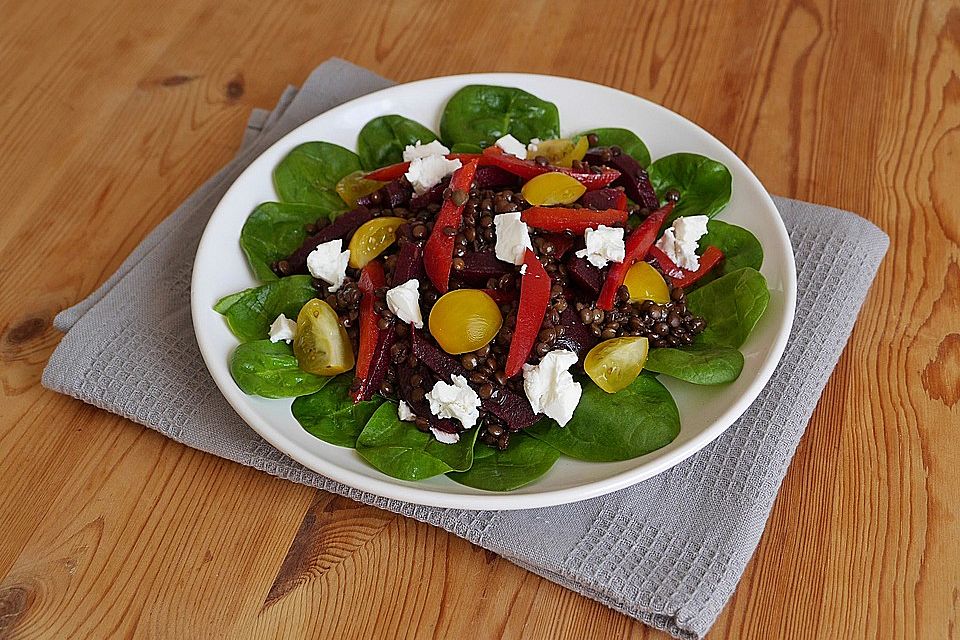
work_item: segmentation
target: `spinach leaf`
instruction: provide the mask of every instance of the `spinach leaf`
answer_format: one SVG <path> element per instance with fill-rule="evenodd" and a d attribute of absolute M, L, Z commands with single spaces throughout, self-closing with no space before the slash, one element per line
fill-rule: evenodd
<path fill-rule="evenodd" d="M 337 182 L 346 175 L 361 169 L 359 157 L 351 151 L 335 144 L 324 142 L 308 142 L 295 147 L 275 168 L 273 174 L 274 185 L 280 200 L 286 202 L 311 204 L 323 206 L 332 211 L 345 208 L 343 202 L 335 189 Z"/>
<path fill-rule="evenodd" d="M 297 398 L 293 403 L 291 409 L 293 415 L 304 429 L 312 435 L 328 443 L 344 447 L 355 448 L 357 439 L 367 422 L 384 400 L 378 395 L 373 399 L 355 404 L 348 393 L 354 377 L 352 372 L 339 375 L 331 379 L 330 383 L 315 393 Z"/>
<path fill-rule="evenodd" d="M 757 270 L 747 267 L 729 273 L 689 293 L 686 298 L 688 310 L 706 319 L 706 329 L 694 339 L 694 347 L 726 347 L 737 349 L 742 345 L 764 312 L 769 302 L 770 294 L 764 278 Z"/>
<path fill-rule="evenodd" d="M 503 452 L 479 442 L 475 445 L 473 466 L 465 472 L 452 472 L 447 474 L 449 478 L 461 484 L 475 488 L 492 491 L 509 491 L 530 483 L 543 475 L 553 466 L 560 456 L 560 452 L 544 442 L 520 433 L 511 435 L 509 447 Z"/>
<path fill-rule="evenodd" d="M 268 340 L 259 340 L 238 345 L 231 358 L 229 366 L 231 374 L 240 389 L 248 394 L 271 398 L 295 397 L 313 393 L 324 387 L 331 378 L 316 375 L 303 371 L 299 366 L 291 347 L 283 342 L 273 343 Z"/>
<path fill-rule="evenodd" d="M 691 347 L 687 348 L 659 348 L 650 350 L 644 369 L 668 375 L 694 384 L 712 385 L 731 382 L 737 379 L 741 372 L 744 364 L 744 357 L 737 349 L 728 347 Z"/>
<path fill-rule="evenodd" d="M 630 386 L 614 394 L 608 394 L 588 379 L 582 379 L 583 394 L 571 420 L 562 428 L 554 420 L 542 420 L 525 431 L 531 435 L 549 444 L 572 458 L 600 462 L 618 461 L 636 458 L 671 443 L 680 431 L 680 421 L 677 407 L 669 392 L 653 375 L 642 373 Z"/>
<path fill-rule="evenodd" d="M 447 103 L 440 121 L 441 138 L 448 146 L 463 143 L 468 143 L 484 147 L 492 145 L 497 139 L 507 134 L 511 134 L 525 144 L 533 138 L 548 139 L 559 137 L 559 114 L 556 106 L 520 89 L 507 87 L 486 85 L 469 85 L 459 90 Z"/>
<path fill-rule="evenodd" d="M 357 153 L 364 168 L 370 170 L 398 163 L 403 161 L 403 151 L 406 145 L 413 145 L 419 140 L 423 145 L 438 139 L 434 133 L 419 123 L 399 115 L 385 115 L 371 120 L 359 132 L 357 144 Z"/>
<path fill-rule="evenodd" d="M 214 305 L 214 309 L 224 315 L 232 332 L 243 342 L 262 339 L 268 336 L 270 326 L 281 313 L 294 320 L 305 303 L 317 295 L 309 275 L 296 275 L 280 279 L 224 297 Z"/>
<path fill-rule="evenodd" d="M 643 167 L 647 167 L 651 161 L 651 156 L 646 146 L 640 138 L 631 131 L 623 128 L 614 128 L 598 128 L 589 130 L 577 135 L 574 139 L 593 133 L 599 138 L 596 146 L 618 146 L 626 153 L 632 157 Z"/>
<path fill-rule="evenodd" d="M 676 189 L 680 194 L 680 198 L 671 216 L 672 219 L 682 215 L 703 215 L 714 216 L 724 208 L 730 199 L 732 178 L 730 172 L 723 164 L 701 155 L 690 153 L 677 153 L 660 158 L 648 166 L 648 174 L 652 185 L 662 203 L 666 201 L 664 196 L 669 189 Z"/>
<path fill-rule="evenodd" d="M 763 249 L 758 239 L 747 229 L 715 219 L 710 219 L 707 225 L 708 232 L 699 241 L 700 253 L 709 246 L 715 246 L 724 252 L 724 260 L 715 268 L 698 281 L 695 286 L 702 286 L 718 277 L 745 267 L 759 270 L 763 262 Z"/>
<path fill-rule="evenodd" d="M 451 153 L 458 154 L 478 154 L 482 153 L 483 148 L 479 145 L 470 143 L 456 143 L 451 148 Z"/>
<path fill-rule="evenodd" d="M 277 276 L 270 268 L 271 263 L 289 256 L 302 244 L 307 235 L 304 226 L 308 223 L 314 223 L 320 218 L 331 217 L 331 210 L 323 206 L 289 203 L 267 202 L 258 205 L 247 219 L 240 233 L 240 244 L 255 275 L 261 281 L 277 280 Z"/>
<path fill-rule="evenodd" d="M 462 433 L 458 443 L 449 445 L 438 442 L 431 434 L 419 431 L 413 423 L 401 421 L 397 414 L 397 406 L 392 403 L 385 403 L 376 410 L 358 437 L 356 444 L 357 452 L 368 462 L 383 473 L 402 480 L 420 480 L 452 471 L 463 471 L 471 467 L 474 457 L 473 450 L 479 429 L 475 427 Z"/>

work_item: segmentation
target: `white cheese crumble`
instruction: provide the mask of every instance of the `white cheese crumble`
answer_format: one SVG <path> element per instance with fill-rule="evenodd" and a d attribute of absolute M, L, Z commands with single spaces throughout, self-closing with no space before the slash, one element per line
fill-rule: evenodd
<path fill-rule="evenodd" d="M 451 151 L 438 140 L 435 140 L 427 144 L 422 144 L 420 140 L 417 140 L 415 145 L 407 145 L 403 152 L 403 160 L 408 162 L 418 158 L 421 158 L 433 155 L 446 155 Z"/>
<path fill-rule="evenodd" d="M 472 428 L 478 421 L 480 400 L 478 395 L 467 383 L 466 379 L 459 375 L 452 375 L 452 385 L 439 380 L 432 389 L 424 395 L 428 401 L 431 411 L 436 417 L 458 419 L 465 429 Z"/>
<path fill-rule="evenodd" d="M 625 258 L 624 229 L 616 227 L 608 227 L 600 224 L 597 229 L 587 228 L 585 234 L 586 248 L 576 252 L 576 256 L 585 258 L 594 266 L 601 268 L 609 262 L 622 262 Z"/>
<path fill-rule="evenodd" d="M 387 291 L 386 296 L 386 302 L 389 310 L 405 323 L 413 323 L 416 328 L 422 328 L 424 325 L 419 304 L 419 280 L 411 279 Z"/>
<path fill-rule="evenodd" d="M 430 426 L 430 430 L 438 442 L 445 444 L 455 444 L 459 442 L 460 436 L 458 433 L 449 433 Z"/>
<path fill-rule="evenodd" d="M 282 312 L 271 325 L 269 332 L 269 340 L 274 343 L 281 341 L 291 343 L 295 337 L 296 333 L 297 325 L 295 321 L 287 318 Z"/>
<path fill-rule="evenodd" d="M 336 239 L 319 245 L 308 255 L 306 261 L 308 270 L 312 276 L 328 283 L 330 292 L 336 292 L 343 283 L 350 255 L 349 249 L 342 252 L 342 239 Z"/>
<path fill-rule="evenodd" d="M 700 268 L 699 257 L 696 252 L 700 238 L 707 233 L 708 216 L 700 215 L 698 216 L 684 216 L 678 217 L 670 228 L 666 230 L 656 244 L 677 266 L 690 271 L 695 271 Z"/>
<path fill-rule="evenodd" d="M 532 245 L 527 224 L 521 220 L 521 214 L 517 212 L 498 214 L 494 218 L 496 238 L 495 254 L 498 259 L 512 264 L 519 265 L 523 263 L 526 249 L 532 249 Z"/>
<path fill-rule="evenodd" d="M 446 176 L 461 168 L 462 164 L 459 159 L 449 160 L 442 155 L 429 155 L 424 157 L 415 158 L 411 161 L 405 176 L 417 194 L 424 193 L 436 185 Z"/>
<path fill-rule="evenodd" d="M 500 138 L 495 142 L 495 146 L 497 146 L 507 154 L 513 155 L 521 159 L 527 159 L 527 146 L 510 134 L 506 134 Z"/>
<path fill-rule="evenodd" d="M 401 421 L 415 421 L 416 416 L 410 407 L 405 401 L 401 400 L 398 407 L 398 416 Z"/>
<path fill-rule="evenodd" d="M 535 158 L 538 153 L 539 145 L 542 141 L 538 138 L 532 138 L 527 146 L 527 159 Z"/>
<path fill-rule="evenodd" d="M 575 382 L 569 368 L 579 361 L 575 352 L 565 350 L 555 350 L 547 353 L 538 365 L 525 364 L 523 368 L 524 390 L 534 412 L 542 413 L 556 421 L 562 428 L 571 419 L 582 395 L 581 383 Z"/>

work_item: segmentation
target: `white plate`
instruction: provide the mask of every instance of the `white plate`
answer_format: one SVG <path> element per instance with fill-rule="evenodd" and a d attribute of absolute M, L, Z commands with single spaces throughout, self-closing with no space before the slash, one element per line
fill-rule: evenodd
<path fill-rule="evenodd" d="M 208 369 L 227 400 L 247 423 L 276 448 L 312 470 L 357 489 L 390 498 L 434 506 L 473 509 L 511 509 L 539 507 L 582 500 L 629 486 L 674 466 L 715 439 L 746 410 L 768 380 L 782 354 L 793 319 L 796 293 L 795 264 L 787 233 L 768 193 L 747 166 L 721 142 L 688 120 L 660 106 L 618 90 L 573 79 L 527 74 L 475 74 L 429 79 L 386 89 L 357 99 L 314 118 L 285 136 L 254 161 L 228 190 L 211 217 L 198 248 L 192 280 L 192 315 L 199 345 Z M 329 141 L 354 149 L 360 127 L 376 116 L 396 113 L 412 118 L 437 132 L 444 103 L 462 86 L 476 83 L 520 87 L 559 106 L 562 134 L 572 134 L 594 127 L 621 126 L 636 132 L 647 145 L 654 159 L 677 151 L 697 152 L 726 164 L 733 176 L 732 199 L 719 218 L 749 228 L 763 244 L 765 258 L 762 271 L 773 294 L 767 311 L 742 349 L 746 361 L 742 375 L 733 384 L 704 388 L 661 377 L 679 405 L 682 426 L 679 436 L 668 446 L 640 458 L 616 463 L 586 463 L 562 457 L 542 479 L 509 493 L 491 493 L 460 485 L 443 476 L 416 483 L 396 480 L 367 465 L 354 451 L 324 443 L 305 432 L 291 415 L 291 400 L 269 400 L 241 393 L 229 374 L 228 359 L 238 342 L 212 306 L 222 296 L 256 285 L 237 241 L 246 217 L 259 203 L 276 199 L 271 177 L 272 168 L 296 145 L 313 140 Z"/>

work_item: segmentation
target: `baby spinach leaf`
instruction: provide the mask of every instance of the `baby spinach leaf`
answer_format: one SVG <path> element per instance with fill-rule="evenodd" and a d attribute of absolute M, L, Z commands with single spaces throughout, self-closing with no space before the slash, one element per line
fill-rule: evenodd
<path fill-rule="evenodd" d="M 474 428 L 462 433 L 458 443 L 448 445 L 438 442 L 431 434 L 419 431 L 413 423 L 401 421 L 397 414 L 397 406 L 391 403 L 385 403 L 376 410 L 358 437 L 356 444 L 357 452 L 374 467 L 386 474 L 399 479 L 412 481 L 424 479 L 452 471 L 463 471 L 470 468 L 474 459 L 473 449 L 479 429 Z"/>
<path fill-rule="evenodd" d="M 560 456 L 560 452 L 544 442 L 520 433 L 512 434 L 509 447 L 503 452 L 479 442 L 475 445 L 473 466 L 465 472 L 448 472 L 448 477 L 458 483 L 475 488 L 491 491 L 509 491 L 528 484 L 545 474 L 556 462 Z"/>
<path fill-rule="evenodd" d="M 294 320 L 305 303 L 317 295 L 309 275 L 297 275 L 283 278 L 227 296 L 216 303 L 214 309 L 224 315 L 232 332 L 243 342 L 262 339 L 268 336 L 270 326 L 281 313 Z"/>
<path fill-rule="evenodd" d="M 437 139 L 434 133 L 419 123 L 399 115 L 384 115 L 376 118 L 367 123 L 359 132 L 357 144 L 357 153 L 364 168 L 370 170 L 398 163 L 403 161 L 403 150 L 408 145 L 414 145 L 418 140 L 424 145 Z"/>
<path fill-rule="evenodd" d="M 688 308 L 691 312 L 704 318 L 706 322 L 706 329 L 693 340 L 696 347 L 726 347 L 737 349 L 743 344 L 764 312 L 770 300 L 770 294 L 764 278 L 757 270 L 746 267 L 727 274 L 689 293 L 686 298 Z"/>
<path fill-rule="evenodd" d="M 307 235 L 304 226 L 319 219 L 331 216 L 331 210 L 324 206 L 290 203 L 266 202 L 257 206 L 245 222 L 240 235 L 240 244 L 255 275 L 261 281 L 277 280 L 277 276 L 270 268 L 271 263 L 286 257 L 300 247 Z"/>
<path fill-rule="evenodd" d="M 470 143 L 456 143 L 451 148 L 451 153 L 460 154 L 478 154 L 482 153 L 483 148 L 479 145 Z"/>
<path fill-rule="evenodd" d="M 737 349 L 728 347 L 689 347 L 685 348 L 664 348 L 652 349 L 649 353 L 644 368 L 650 371 L 665 374 L 690 383 L 704 385 L 712 385 L 730 382 L 737 379 L 744 367 L 744 357 Z"/>
<path fill-rule="evenodd" d="M 346 148 L 327 142 L 307 142 L 296 147 L 275 167 L 273 174 L 274 185 L 280 200 L 284 202 L 311 204 L 323 206 L 332 211 L 344 208 L 343 201 L 334 189 L 337 183 L 343 176 L 361 169 L 359 157 Z"/>
<path fill-rule="evenodd" d="M 650 164 L 651 160 L 650 154 L 646 146 L 638 136 L 628 129 L 611 127 L 592 129 L 579 134 L 576 138 L 592 133 L 598 137 L 598 142 L 596 146 L 618 146 L 626 153 L 635 159 L 641 166 L 646 167 Z"/>
<path fill-rule="evenodd" d="M 760 270 L 763 260 L 763 249 L 758 239 L 747 229 L 715 219 L 710 219 L 707 225 L 707 234 L 702 237 L 699 242 L 700 253 L 709 246 L 715 246 L 724 252 L 724 259 L 719 265 L 698 281 L 697 285 L 702 286 L 718 277 L 745 267 Z"/>
<path fill-rule="evenodd" d="M 239 344 L 231 358 L 229 367 L 232 376 L 241 390 L 248 394 L 271 398 L 295 397 L 314 393 L 325 386 L 330 378 L 307 373 L 300 368 L 291 347 L 283 342 L 272 343 L 268 339 Z"/>
<path fill-rule="evenodd" d="M 730 172 L 723 164 L 701 155 L 690 153 L 677 153 L 660 158 L 649 165 L 647 170 L 651 183 L 661 202 L 665 202 L 665 193 L 672 188 L 680 192 L 680 198 L 672 214 L 671 219 L 683 215 L 703 215 L 714 216 L 724 208 L 730 199 L 732 178 Z"/>
<path fill-rule="evenodd" d="M 548 139 L 559 137 L 559 116 L 557 106 L 518 88 L 487 85 L 469 85 L 459 90 L 448 102 L 441 117 L 440 127 L 442 140 L 449 145 L 468 143 L 484 147 L 492 145 L 499 138 L 507 134 L 511 134 L 526 145 L 532 138 Z"/>
<path fill-rule="evenodd" d="M 355 448 L 357 439 L 372 415 L 384 401 L 379 394 L 372 399 L 355 404 L 348 393 L 354 377 L 351 371 L 332 378 L 327 385 L 315 393 L 297 398 L 293 403 L 291 409 L 293 415 L 304 429 L 312 435 L 328 443 L 344 447 Z"/>
<path fill-rule="evenodd" d="M 652 375 L 642 373 L 630 386 L 614 394 L 608 394 L 588 379 L 582 379 L 583 394 L 571 420 L 562 428 L 554 420 L 543 420 L 525 431 L 531 435 L 549 444 L 572 458 L 598 462 L 620 461 L 635 458 L 660 448 L 672 442 L 681 429 L 678 409 L 668 390 Z"/>

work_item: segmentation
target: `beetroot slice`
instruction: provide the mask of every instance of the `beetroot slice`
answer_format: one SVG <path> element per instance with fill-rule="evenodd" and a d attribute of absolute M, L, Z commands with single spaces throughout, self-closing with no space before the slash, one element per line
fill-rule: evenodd
<path fill-rule="evenodd" d="M 489 399 L 481 401 L 481 406 L 505 422 L 511 430 L 523 429 L 535 423 L 538 419 L 526 398 L 508 389 L 501 389 L 497 400 Z M 458 360 L 429 343 L 419 332 L 411 330 L 412 352 L 422 363 L 447 382 L 455 375 L 460 375 L 466 378 L 468 373 Z"/>
<path fill-rule="evenodd" d="M 367 401 L 378 391 L 385 377 L 391 361 L 390 356 L 390 351 L 396 339 L 395 328 L 391 325 L 388 329 L 381 330 L 375 347 L 366 379 L 359 381 L 359 386 L 355 398 L 355 402 Z"/>
<path fill-rule="evenodd" d="M 599 211 L 615 208 L 623 192 L 618 189 L 608 187 L 584 193 L 578 201 L 578 203 L 586 207 Z"/>
<path fill-rule="evenodd" d="M 492 277 L 499 277 L 511 271 L 511 265 L 497 259 L 493 251 L 481 251 L 479 252 L 468 252 L 463 256 L 464 268 L 454 273 L 464 282 L 470 284 L 485 285 L 488 279 Z"/>
<path fill-rule="evenodd" d="M 373 218 L 371 211 L 363 206 L 341 215 L 315 234 L 306 238 L 303 244 L 286 259 L 289 266 L 287 273 L 278 275 L 308 274 L 306 263 L 307 256 L 319 245 L 332 240 L 342 239 L 344 248 L 348 245 L 354 233 L 360 226 Z"/>
<path fill-rule="evenodd" d="M 359 206 L 369 207 L 394 208 L 409 203 L 414 191 L 405 177 L 400 177 L 388 183 L 382 187 L 375 193 L 379 195 L 378 203 L 374 204 L 372 194 L 361 198 L 357 201 Z"/>
<path fill-rule="evenodd" d="M 620 171 L 621 176 L 613 182 L 611 186 L 623 186 L 628 197 L 642 206 L 654 210 L 659 208 L 659 202 L 650 182 L 646 170 L 633 158 L 629 154 L 610 155 L 609 159 L 603 159 L 600 148 L 594 148 L 589 151 L 583 159 L 591 165 L 605 165 Z"/>
<path fill-rule="evenodd" d="M 568 274 L 581 286 L 589 291 L 595 296 L 599 295 L 603 285 L 603 274 L 601 270 L 587 261 L 586 259 L 575 255 L 570 255 L 565 262 Z"/>
<path fill-rule="evenodd" d="M 554 343 L 554 348 L 561 349 L 566 349 L 575 353 L 581 361 L 589 350 L 598 343 L 599 339 L 583 324 L 578 314 L 572 307 L 568 306 L 560 315 L 560 323 L 557 337 Z"/>
<path fill-rule="evenodd" d="M 444 178 L 441 182 L 436 185 L 422 194 L 416 194 L 411 197 L 409 205 L 411 210 L 419 210 L 430 204 L 442 204 L 443 198 L 443 192 L 449 185 L 449 178 Z"/>
<path fill-rule="evenodd" d="M 519 184 L 519 178 L 499 167 L 491 166 L 478 166 L 475 176 L 475 184 L 478 189 L 489 189 L 497 187 L 512 186 Z"/>
<path fill-rule="evenodd" d="M 400 242 L 400 248 L 397 254 L 397 258 L 394 269 L 391 282 L 392 286 L 397 286 L 406 282 L 411 279 L 415 278 L 421 280 L 423 276 L 422 245 L 416 242 L 404 238 Z"/>

